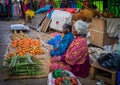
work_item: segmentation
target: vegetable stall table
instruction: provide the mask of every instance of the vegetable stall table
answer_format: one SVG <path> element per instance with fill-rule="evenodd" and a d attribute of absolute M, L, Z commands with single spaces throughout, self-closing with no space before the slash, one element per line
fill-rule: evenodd
<path fill-rule="evenodd" d="M 9 44 L 7 48 L 6 55 L 4 59 L 5 61 L 3 63 L 4 67 L 8 67 L 6 68 L 4 68 L 2 76 L 4 80 L 12 79 L 16 79 L 33 78 L 40 78 L 47 77 L 49 72 L 49 67 L 51 56 L 50 58 L 49 52 L 49 48 L 50 48 L 52 47 L 48 45 L 45 43 L 49 38 L 50 40 L 50 36 L 47 34 L 43 33 L 39 33 L 32 30 L 33 31 L 31 31 L 27 34 L 27 38 L 25 35 L 25 37 L 20 39 L 21 40 L 16 42 L 18 43 L 15 43 L 15 40 L 16 38 L 12 40 Z M 24 75 L 10 75 L 10 72 L 8 72 L 12 69 L 15 69 L 17 65 L 19 66 L 23 65 L 23 67 L 21 67 L 26 69 L 21 70 L 17 69 L 16 72 L 23 72 L 22 74 L 26 74 Z M 30 71 L 29 69 L 34 69 L 34 70 L 39 68 L 39 67 L 31 67 L 34 66 L 34 64 L 40 64 L 36 66 L 40 66 L 40 70 L 41 69 L 39 73 L 39 71 L 35 72 Z M 29 56 L 30 52 L 34 54 L 35 55 L 31 55 L 34 57 Z M 29 44 L 28 47 L 26 43 L 30 43 L 30 47 L 29 49 Z M 20 55 L 18 55 L 14 55 L 10 54 L 11 53 L 12 53 L 18 54 Z M 25 39 L 27 41 L 25 41 L 21 39 Z M 35 42 L 37 42 L 32 44 L 31 42 Z M 28 52 L 25 54 L 24 56 L 24 52 Z M 29 73 L 24 73 L 27 71 Z M 30 75 L 25 75 L 27 74 L 32 74 Z M 36 47 L 38 44 L 38 48 Z M 14 70 L 11 71 L 15 72 Z M 33 53 L 37 52 L 36 53 L 36 54 Z M 18 56 L 21 55 L 19 56 L 23 56 L 21 57 Z M 35 62 L 35 63 L 33 62 L 34 60 Z M 29 66 L 30 64 L 32 66 Z M 19 47 L 22 46 L 24 47 Z M 28 41 L 32 41 L 30 42 Z M 35 43 L 35 47 L 34 46 Z M 11 59 L 11 63 L 10 61 Z M 28 66 L 26 66 L 27 64 Z M 18 73 L 14 73 L 16 74 Z M 25 45 L 27 46 L 24 46 Z M 25 48 L 27 49 L 24 49 Z M 25 56 L 27 57 L 24 57 Z M 36 60 L 38 61 L 35 61 Z"/>

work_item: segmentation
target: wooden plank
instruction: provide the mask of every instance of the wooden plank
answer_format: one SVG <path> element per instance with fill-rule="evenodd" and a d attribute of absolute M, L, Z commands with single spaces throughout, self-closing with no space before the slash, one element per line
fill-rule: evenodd
<path fill-rule="evenodd" d="M 116 71 L 110 70 L 103 67 L 96 61 L 97 62 L 95 62 L 92 64 L 90 65 L 92 66 L 98 69 L 99 69 L 109 72 L 113 74 L 116 74 L 118 72 Z"/>
<path fill-rule="evenodd" d="M 44 32 L 46 32 L 48 28 L 51 21 L 51 20 L 52 19 L 48 20 L 48 22 L 45 28 Z"/>
<path fill-rule="evenodd" d="M 52 20 L 46 17 L 41 26 L 41 32 L 46 32 L 48 28 L 51 21 Z"/>
<path fill-rule="evenodd" d="M 48 19 L 49 18 L 46 18 L 43 25 L 42 30 L 43 33 L 47 25 Z"/>
<path fill-rule="evenodd" d="M 95 78 L 95 69 L 96 68 L 92 67 L 90 69 L 90 78 L 93 79 Z"/>
<path fill-rule="evenodd" d="M 45 19 L 42 24 L 40 28 L 41 28 L 41 32 L 45 31 L 44 30 L 47 19 L 45 17 Z"/>
<path fill-rule="evenodd" d="M 112 82 L 111 83 L 112 85 L 116 85 L 117 73 L 116 74 L 112 74 L 112 79 L 111 80 Z"/>
<path fill-rule="evenodd" d="M 8 71 L 7 69 L 4 69 L 3 73 L 4 72 L 2 76 L 2 77 L 4 80 L 15 79 L 28 79 L 33 78 L 31 79 L 36 78 L 44 78 L 48 77 L 48 73 L 46 74 L 39 75 L 31 76 L 27 75 L 23 76 L 9 76 Z"/>
<path fill-rule="evenodd" d="M 111 77 L 113 78 L 110 78 L 104 77 L 100 75 L 96 75 L 95 78 L 95 79 L 100 80 L 102 80 L 106 83 L 108 83 L 112 85 L 116 85 L 116 76 L 115 75 Z"/>
<path fill-rule="evenodd" d="M 3 63 L 3 66 L 7 65 L 6 64 L 6 62 L 4 62 L 5 59 L 6 61 L 7 57 L 7 56 L 9 52 L 10 43 L 8 43 L 8 45 L 6 49 L 7 49 L 4 56 Z"/>
<path fill-rule="evenodd" d="M 30 23 L 29 27 L 34 29 L 39 30 L 39 28 L 42 22 L 45 18 L 45 15 L 41 14 L 38 14 L 34 16 Z"/>
<path fill-rule="evenodd" d="M 111 84 L 111 79 L 104 77 L 100 75 L 96 75 L 95 78 L 95 79 L 100 80 L 102 80 L 107 83 Z"/>

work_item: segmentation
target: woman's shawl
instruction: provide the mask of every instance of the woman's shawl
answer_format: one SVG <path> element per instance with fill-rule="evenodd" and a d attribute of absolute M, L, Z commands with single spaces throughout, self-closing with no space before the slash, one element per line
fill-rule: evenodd
<path fill-rule="evenodd" d="M 73 37 L 72 33 L 68 32 L 70 33 L 65 34 L 61 41 L 60 42 L 58 47 L 57 50 L 53 50 L 50 52 L 51 56 L 59 56 L 63 55 L 66 51 L 69 45 L 72 41 L 74 39 L 74 35 Z"/>
<path fill-rule="evenodd" d="M 68 48 L 67 52 L 66 50 L 66 54 L 65 57 L 66 55 L 65 59 L 66 63 L 68 63 L 70 65 L 79 64 L 83 64 L 85 61 L 88 55 L 88 49 L 87 42 L 85 38 L 81 38 L 80 36 L 78 37 L 76 37 L 73 41 Z"/>

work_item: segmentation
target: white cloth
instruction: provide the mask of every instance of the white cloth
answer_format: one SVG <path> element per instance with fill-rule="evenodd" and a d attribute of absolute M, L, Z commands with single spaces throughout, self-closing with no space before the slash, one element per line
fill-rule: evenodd
<path fill-rule="evenodd" d="M 109 37 L 118 37 L 116 36 L 120 37 L 120 19 L 118 18 L 110 18 L 106 19 L 107 21 L 107 33 Z"/>
<path fill-rule="evenodd" d="M 5 5 L 5 0 L 0 0 L 0 3 L 3 5 Z"/>
<path fill-rule="evenodd" d="M 54 10 L 51 17 L 52 21 L 51 20 L 50 28 L 53 29 L 60 31 L 62 31 L 64 23 L 65 24 L 66 23 L 70 24 L 68 23 L 71 23 L 72 18 L 72 14 L 68 12 L 59 10 Z"/>

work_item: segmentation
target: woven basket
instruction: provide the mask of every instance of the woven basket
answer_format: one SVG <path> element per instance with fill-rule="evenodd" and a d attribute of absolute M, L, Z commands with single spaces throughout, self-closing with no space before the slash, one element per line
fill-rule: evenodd
<path fill-rule="evenodd" d="M 95 15 L 96 13 L 93 11 L 86 8 L 77 13 L 73 15 L 73 20 L 77 20 L 82 19 L 83 20 L 88 19 L 92 19 Z"/>

